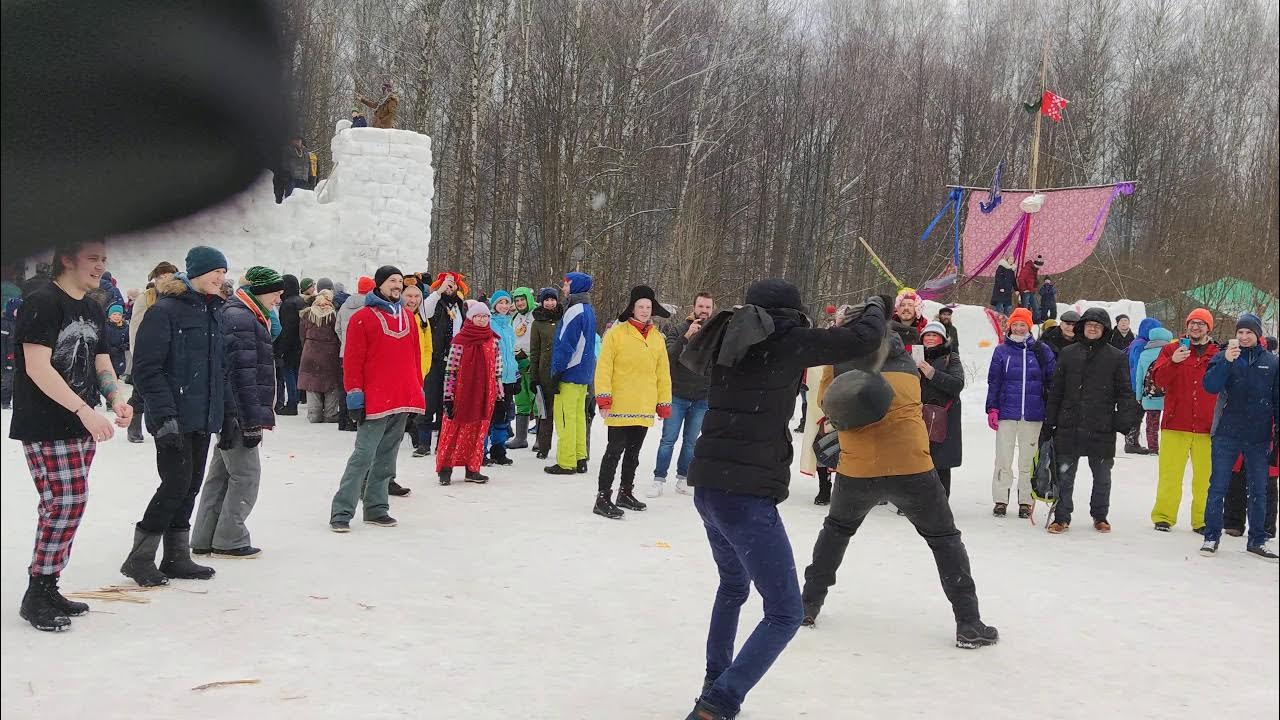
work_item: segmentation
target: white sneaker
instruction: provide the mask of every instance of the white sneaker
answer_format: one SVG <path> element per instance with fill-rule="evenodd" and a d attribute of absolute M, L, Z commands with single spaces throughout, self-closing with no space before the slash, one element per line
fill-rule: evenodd
<path fill-rule="evenodd" d="M 661 496 L 664 489 L 665 481 L 661 480 L 655 479 L 646 493 L 646 498 L 657 498 Z"/>
<path fill-rule="evenodd" d="M 1205 540 L 1200 548 L 1199 552 L 1201 556 L 1211 557 L 1215 556 L 1218 549 L 1219 541 Z"/>
<path fill-rule="evenodd" d="M 676 483 L 676 493 L 687 495 L 691 494 L 687 484 L 686 478 L 681 476 L 677 476 Z"/>

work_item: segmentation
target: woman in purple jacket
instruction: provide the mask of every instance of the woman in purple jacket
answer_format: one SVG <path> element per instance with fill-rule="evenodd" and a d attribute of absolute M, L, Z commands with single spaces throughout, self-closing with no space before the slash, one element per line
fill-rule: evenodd
<path fill-rule="evenodd" d="M 1027 308 L 1019 308 L 1010 315 L 1007 334 L 1000 346 L 994 351 L 988 375 L 988 392 L 985 406 L 990 427 L 997 432 L 996 467 L 992 483 L 993 516 L 1005 517 L 1013 478 L 1012 467 L 1015 449 L 1018 454 L 1018 498 L 1020 518 L 1030 518 L 1033 502 L 1031 482 L 1032 467 L 1041 426 L 1045 418 L 1045 398 L 1055 367 L 1055 358 L 1052 350 L 1031 336 L 1032 316 Z"/>

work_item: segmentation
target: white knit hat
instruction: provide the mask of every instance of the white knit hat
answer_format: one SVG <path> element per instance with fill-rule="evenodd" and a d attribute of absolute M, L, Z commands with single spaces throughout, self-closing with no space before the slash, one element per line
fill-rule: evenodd
<path fill-rule="evenodd" d="M 490 307 L 485 303 L 474 300 L 468 302 L 466 314 L 466 319 L 471 319 L 478 316 L 487 316 L 491 315 Z"/>
<path fill-rule="evenodd" d="M 939 334 L 945 341 L 948 336 L 945 326 L 937 320 L 927 323 L 921 333 L 921 337 L 930 332 Z"/>

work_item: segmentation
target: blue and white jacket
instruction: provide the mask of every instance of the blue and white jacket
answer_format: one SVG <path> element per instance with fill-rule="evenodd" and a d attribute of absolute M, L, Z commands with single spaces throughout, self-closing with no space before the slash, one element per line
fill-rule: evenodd
<path fill-rule="evenodd" d="M 596 335 L 596 319 L 593 308 L 589 301 L 589 295 L 592 285 L 592 277 L 583 273 L 573 272 L 566 276 L 570 283 L 570 292 L 565 313 L 557 327 L 552 353 L 551 374 L 562 382 L 586 385 L 592 384 L 594 377 L 597 356 Z"/>

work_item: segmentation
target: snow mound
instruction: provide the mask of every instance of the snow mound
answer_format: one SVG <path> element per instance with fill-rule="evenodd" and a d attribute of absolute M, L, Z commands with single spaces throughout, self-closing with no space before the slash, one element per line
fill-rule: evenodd
<path fill-rule="evenodd" d="M 406 264 L 405 271 L 426 266 L 429 248 L 433 187 L 431 137 L 410 131 L 372 128 L 351 128 L 346 120 L 339 122 L 331 144 L 335 165 L 329 177 L 319 183 L 316 191 L 296 190 L 280 205 L 275 204 L 270 173 L 232 200 L 193 216 L 140 233 L 120 236 L 109 241 L 110 269 L 123 288 L 144 286 L 148 272 L 163 259 L 182 267 L 186 250 L 195 245 L 209 245 L 224 251 L 231 265 L 230 276 L 238 279 L 249 266 L 266 265 L 283 272 L 316 277 L 329 277 L 353 289 L 355 278 L 386 264 Z"/>

